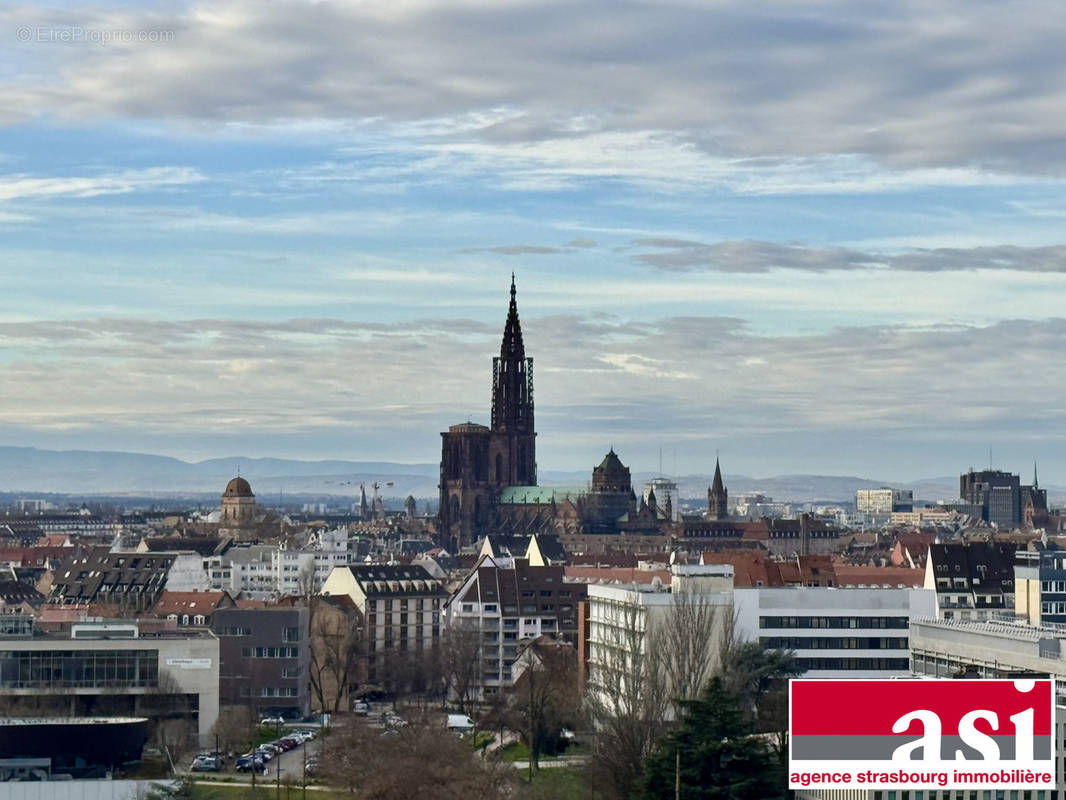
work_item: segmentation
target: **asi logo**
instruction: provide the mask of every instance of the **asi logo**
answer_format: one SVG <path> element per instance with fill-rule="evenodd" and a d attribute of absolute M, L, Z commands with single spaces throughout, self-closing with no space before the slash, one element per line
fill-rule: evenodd
<path fill-rule="evenodd" d="M 790 682 L 790 787 L 861 788 L 1037 789 L 1054 788 L 1054 687 L 1051 679 L 1027 680 L 796 680 Z"/>

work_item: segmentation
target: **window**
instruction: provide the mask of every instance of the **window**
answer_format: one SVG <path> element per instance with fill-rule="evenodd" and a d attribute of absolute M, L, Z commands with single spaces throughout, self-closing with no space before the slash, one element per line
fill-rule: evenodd
<path fill-rule="evenodd" d="M 497 609 L 497 604 L 484 604 L 484 611 L 487 613 L 496 613 Z"/>

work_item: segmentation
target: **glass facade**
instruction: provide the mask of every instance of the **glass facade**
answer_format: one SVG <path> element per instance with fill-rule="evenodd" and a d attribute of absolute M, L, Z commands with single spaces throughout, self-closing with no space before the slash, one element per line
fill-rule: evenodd
<path fill-rule="evenodd" d="M 158 686 L 158 650 L 38 650 L 34 651 L 0 651 L 0 689 L 111 688 L 148 688 Z"/>

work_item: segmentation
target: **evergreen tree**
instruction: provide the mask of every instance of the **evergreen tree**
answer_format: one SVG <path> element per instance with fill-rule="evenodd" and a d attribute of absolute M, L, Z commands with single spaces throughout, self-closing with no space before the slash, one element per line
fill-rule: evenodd
<path fill-rule="evenodd" d="M 679 776 L 681 800 L 764 800 L 784 796 L 786 782 L 780 761 L 763 740 L 753 735 L 753 724 L 738 695 L 728 692 L 722 679 L 717 676 L 712 678 L 701 698 L 684 704 L 682 719 L 674 732 L 662 740 L 646 763 L 645 800 L 674 800 L 675 782 Z"/>

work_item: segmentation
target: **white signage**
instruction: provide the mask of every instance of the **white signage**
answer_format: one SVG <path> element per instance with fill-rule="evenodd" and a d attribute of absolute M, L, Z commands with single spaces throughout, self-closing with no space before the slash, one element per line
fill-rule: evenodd
<path fill-rule="evenodd" d="M 176 667 L 180 669 L 209 669 L 213 661 L 209 658 L 167 658 L 165 663 L 168 666 Z"/>

